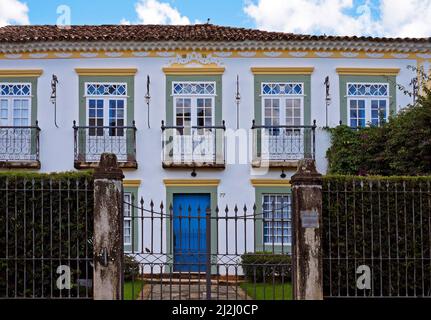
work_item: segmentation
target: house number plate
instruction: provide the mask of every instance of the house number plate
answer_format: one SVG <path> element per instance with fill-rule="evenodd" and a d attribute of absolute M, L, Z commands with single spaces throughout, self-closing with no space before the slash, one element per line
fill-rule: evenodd
<path fill-rule="evenodd" d="M 301 223 L 303 228 L 319 228 L 319 216 L 317 211 L 313 210 L 314 211 L 301 211 Z"/>

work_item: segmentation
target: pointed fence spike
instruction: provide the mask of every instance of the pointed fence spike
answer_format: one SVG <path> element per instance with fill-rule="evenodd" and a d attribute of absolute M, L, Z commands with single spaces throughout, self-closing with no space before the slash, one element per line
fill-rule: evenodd
<path fill-rule="evenodd" d="M 164 207 L 163 200 L 162 202 L 161 200 L 160 208 L 163 212 Z"/>

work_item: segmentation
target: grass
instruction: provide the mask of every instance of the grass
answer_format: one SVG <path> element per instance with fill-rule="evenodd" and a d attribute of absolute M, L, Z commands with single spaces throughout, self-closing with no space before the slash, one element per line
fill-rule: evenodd
<path fill-rule="evenodd" d="M 139 281 L 131 282 L 133 281 L 128 281 L 124 283 L 124 300 L 137 300 L 142 290 L 143 286 L 143 285 L 142 281 L 138 280 Z M 132 293 L 133 291 L 133 295 Z"/>
<path fill-rule="evenodd" d="M 291 283 L 286 283 L 282 284 L 276 282 L 274 286 L 272 283 L 258 283 L 254 284 L 254 283 L 245 282 L 240 285 L 242 289 L 246 292 L 248 296 L 255 300 L 292 300 L 292 287 Z"/>

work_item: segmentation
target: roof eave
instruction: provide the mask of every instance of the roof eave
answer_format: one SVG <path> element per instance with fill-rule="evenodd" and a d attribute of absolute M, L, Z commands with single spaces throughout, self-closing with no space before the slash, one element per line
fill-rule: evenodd
<path fill-rule="evenodd" d="M 431 42 L 417 41 L 419 42 L 405 41 L 398 41 L 382 42 L 358 40 L 357 41 L 337 40 L 297 40 L 293 41 L 152 41 L 148 42 L 130 41 L 58 41 L 46 42 L 36 41 L 21 43 L 16 43 L 6 42 L 0 43 L 0 53 L 10 54 L 42 52 L 65 52 L 88 51 L 164 51 L 187 50 L 207 51 L 218 50 L 245 51 L 273 50 L 277 51 L 281 50 L 294 51 L 332 51 L 375 52 L 424 53 L 431 52 Z"/>

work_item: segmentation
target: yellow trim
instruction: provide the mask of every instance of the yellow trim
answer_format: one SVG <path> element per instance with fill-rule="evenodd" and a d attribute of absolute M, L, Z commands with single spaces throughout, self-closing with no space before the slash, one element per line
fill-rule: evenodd
<path fill-rule="evenodd" d="M 395 51 L 391 52 L 378 52 L 379 56 L 375 57 L 374 52 L 348 50 L 343 50 L 279 50 L 275 50 L 281 54 L 274 57 L 268 55 L 266 50 L 224 50 L 232 54 L 225 58 L 249 58 L 247 55 L 241 55 L 242 51 L 255 53 L 251 58 L 262 58 L 269 59 L 288 58 L 292 59 L 315 58 L 321 59 L 330 58 L 355 59 L 386 59 L 397 60 L 401 59 L 418 60 L 417 52 L 405 53 Z M 134 58 L 166 58 L 159 52 L 171 52 L 173 58 L 177 55 L 182 55 L 193 52 L 198 52 L 202 54 L 209 54 L 214 55 L 214 50 L 210 51 L 206 50 L 173 50 L 147 51 L 145 56 L 135 55 L 134 51 L 126 50 L 117 50 L 118 56 L 113 56 L 104 51 L 75 51 L 61 52 L 48 50 L 39 52 L 22 52 L 14 54 L 4 53 L 0 53 L 0 59 L 15 61 L 31 59 L 33 60 L 46 59 L 103 59 L 107 58 L 111 59 Z M 327 58 L 319 54 L 324 53 L 331 54 Z M 393 56 L 397 54 L 407 55 L 400 58 Z M 346 53 L 355 53 L 355 56 L 347 56 Z"/>
<path fill-rule="evenodd" d="M 399 68 L 337 68 L 336 70 L 339 75 L 361 75 L 380 76 L 395 76 L 399 74 L 400 70 Z"/>
<path fill-rule="evenodd" d="M 43 70 L 41 69 L 28 70 L 20 69 L 4 69 L 0 70 L 0 77 L 7 77 L 11 78 L 20 77 L 39 77 L 43 74 Z"/>
<path fill-rule="evenodd" d="M 102 68 L 104 69 L 86 68 L 76 68 L 75 70 L 78 75 L 85 76 L 132 76 L 136 74 L 138 70 L 137 68 L 126 68 L 110 69 Z"/>
<path fill-rule="evenodd" d="M 289 180 L 269 179 L 251 179 L 251 184 L 255 187 L 290 187 L 291 185 L 290 181 Z"/>
<path fill-rule="evenodd" d="M 126 187 L 135 187 L 135 188 L 140 186 L 141 184 L 141 180 L 124 180 L 123 182 L 123 186 Z"/>
<path fill-rule="evenodd" d="M 289 68 L 281 67 L 252 67 L 251 70 L 253 74 L 258 75 L 311 75 L 314 71 L 314 67 L 293 67 Z"/>
<path fill-rule="evenodd" d="M 168 75 L 220 75 L 224 73 L 225 72 L 225 68 L 221 67 L 213 67 L 215 68 L 207 67 L 190 68 L 188 67 L 166 67 L 162 69 L 165 74 Z"/>
<path fill-rule="evenodd" d="M 165 179 L 163 181 L 166 187 L 205 187 L 209 186 L 214 187 L 212 186 L 217 186 L 221 183 L 219 179 L 207 179 L 203 180 L 189 179 Z"/>

